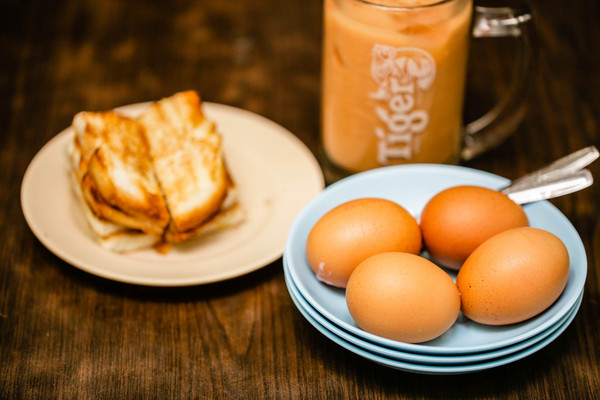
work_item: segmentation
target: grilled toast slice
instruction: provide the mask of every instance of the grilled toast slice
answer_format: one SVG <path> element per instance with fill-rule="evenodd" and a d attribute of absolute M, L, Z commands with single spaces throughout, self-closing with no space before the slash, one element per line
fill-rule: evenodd
<path fill-rule="evenodd" d="M 152 104 L 138 119 L 144 130 L 148 142 L 153 166 L 164 196 L 171 218 L 166 234 L 166 242 L 179 242 L 196 235 L 225 210 L 225 200 L 229 193 L 235 195 L 233 183 L 227 171 L 222 152 L 222 138 L 215 128 L 215 124 L 203 115 L 201 98 L 192 90 L 175 94 Z"/>
<path fill-rule="evenodd" d="M 138 231 L 146 234 L 161 235 L 169 221 L 168 211 L 150 160 L 148 146 L 141 126 L 134 120 L 112 111 L 104 112 L 80 112 L 74 118 L 72 126 L 75 132 L 72 156 L 75 177 L 86 205 L 98 220 L 124 228 L 119 231 Z"/>

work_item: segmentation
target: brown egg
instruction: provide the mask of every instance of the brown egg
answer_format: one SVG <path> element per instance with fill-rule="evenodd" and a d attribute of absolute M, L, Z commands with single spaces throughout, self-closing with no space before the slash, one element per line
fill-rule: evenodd
<path fill-rule="evenodd" d="M 354 271 L 350 277 L 346 290 L 346 299 L 349 312 L 359 327 L 368 332 L 389 339 L 410 343 L 424 342 L 438 337 L 450 328 L 458 317 L 460 309 L 460 298 L 456 285 L 447 273 L 425 258 L 407 253 L 390 252 L 377 254 L 363 261 Z"/>
<path fill-rule="evenodd" d="M 370 256 L 379 253 L 389 251 L 398 251 L 418 254 L 421 249 L 421 233 L 415 218 L 400 205 L 390 200 L 377 198 L 363 198 L 344 203 L 329 211 L 318 220 L 308 235 L 306 246 L 307 261 L 319 280 L 337 287 L 345 287 L 350 274 L 358 264 Z"/>
<path fill-rule="evenodd" d="M 499 325 L 521 322 L 540 313 L 550 306 L 560 296 L 566 285 L 569 272 L 569 255 L 566 247 L 558 237 L 551 233 L 537 228 L 525 227 L 505 231 L 487 240 L 470 255 L 460 270 L 457 277 L 457 285 L 461 294 L 462 310 L 467 317 L 482 324 Z"/>
<path fill-rule="evenodd" d="M 483 242 L 494 235 L 505 230 L 529 225 L 528 219 L 522 207 L 514 202 L 507 196 L 492 189 L 475 186 L 457 186 L 442 191 L 429 200 L 422 211 L 420 222 L 424 243 L 426 248 L 433 259 L 446 267 L 458 270 L 470 254 Z"/>

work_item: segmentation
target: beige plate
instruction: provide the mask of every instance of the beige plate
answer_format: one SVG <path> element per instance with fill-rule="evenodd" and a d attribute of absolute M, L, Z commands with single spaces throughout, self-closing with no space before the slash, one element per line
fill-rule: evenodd
<path fill-rule="evenodd" d="M 32 160 L 24 176 L 21 191 L 22 208 L 29 226 L 44 246 L 65 261 L 87 272 L 113 280 L 136 284 L 156 286 L 186 286 L 220 281 L 245 274 L 267 265 L 282 255 L 288 231 L 297 214 L 324 186 L 322 171 L 313 155 L 296 136 L 273 122 L 250 112 L 220 104 L 204 103 L 205 111 L 208 117 L 216 121 L 224 140 L 224 152 L 230 171 L 239 189 L 241 203 L 246 211 L 246 221 L 238 227 L 222 231 L 208 237 L 194 239 L 173 248 L 164 256 L 151 249 L 124 254 L 117 254 L 103 248 L 98 244 L 88 226 L 79 203 L 71 188 L 68 173 L 67 144 L 72 140 L 73 132 L 70 128 L 65 129 L 45 145 Z M 150 103 L 143 103 L 118 108 L 121 113 L 132 116 L 138 115 Z"/>

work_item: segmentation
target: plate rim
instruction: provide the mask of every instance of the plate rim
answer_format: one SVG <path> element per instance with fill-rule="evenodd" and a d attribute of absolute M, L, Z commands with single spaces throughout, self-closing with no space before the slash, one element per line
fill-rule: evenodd
<path fill-rule="evenodd" d="M 570 316 L 553 332 L 548 336 L 543 339 L 520 351 L 506 356 L 491 360 L 469 364 L 453 365 L 439 365 L 414 363 L 407 361 L 393 359 L 377 354 L 371 352 L 355 345 L 336 335 L 321 325 L 310 315 L 296 303 L 297 299 L 292 296 L 292 300 L 303 317 L 316 329 L 323 335 L 333 342 L 345 349 L 359 356 L 376 363 L 390 368 L 418 374 L 435 375 L 455 375 L 471 373 L 495 368 L 515 362 L 527 357 L 541 350 L 556 339 L 569 327 L 576 316 L 582 302 L 576 303 Z"/>
<path fill-rule="evenodd" d="M 452 365 L 461 365 L 485 362 L 510 355 L 525 349 L 546 338 L 562 326 L 572 314 L 577 312 L 581 304 L 584 295 L 583 291 L 580 295 L 574 306 L 554 324 L 540 333 L 515 344 L 484 352 L 461 354 L 424 354 L 409 352 L 378 345 L 354 335 L 337 326 L 323 316 L 306 301 L 295 286 L 289 275 L 287 264 L 284 259 L 284 270 L 285 282 L 291 297 L 295 299 L 295 305 L 302 308 L 316 323 L 347 342 L 364 350 L 386 358 L 417 364 L 429 364 L 437 366 Z"/>

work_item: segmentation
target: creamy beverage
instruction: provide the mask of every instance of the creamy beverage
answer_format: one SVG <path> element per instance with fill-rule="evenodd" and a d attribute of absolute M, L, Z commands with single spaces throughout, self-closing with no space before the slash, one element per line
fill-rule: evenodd
<path fill-rule="evenodd" d="M 456 162 L 462 145 L 462 112 L 473 0 L 428 1 L 392 0 L 363 1 L 359 0 L 325 0 L 323 62 L 322 139 L 327 158 L 338 167 L 351 173 L 386 165 L 408 163 L 441 163 Z"/>

